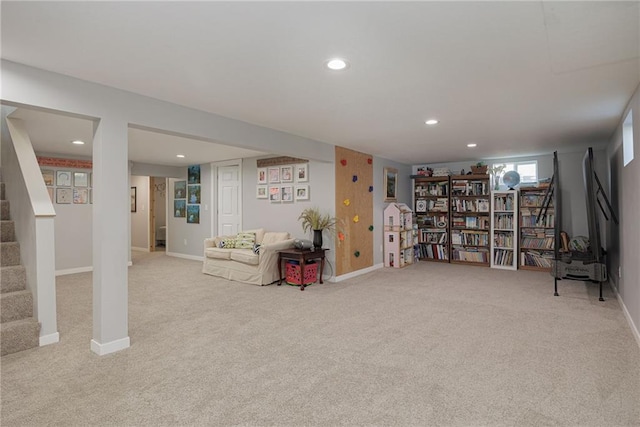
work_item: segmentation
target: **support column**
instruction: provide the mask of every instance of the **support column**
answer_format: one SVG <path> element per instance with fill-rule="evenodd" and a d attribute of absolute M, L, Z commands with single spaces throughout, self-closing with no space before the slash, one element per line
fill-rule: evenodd
<path fill-rule="evenodd" d="M 93 338 L 91 342 L 91 350 L 100 356 L 130 347 L 130 340 L 128 334 L 128 254 L 130 209 L 128 169 L 128 127 L 126 121 L 112 118 L 104 118 L 94 124 L 93 157 L 93 274 Z"/>

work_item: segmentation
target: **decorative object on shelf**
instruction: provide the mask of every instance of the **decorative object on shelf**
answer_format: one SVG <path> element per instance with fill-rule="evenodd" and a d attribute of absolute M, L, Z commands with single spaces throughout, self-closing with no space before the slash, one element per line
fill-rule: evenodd
<path fill-rule="evenodd" d="M 298 218 L 301 222 L 302 227 L 304 232 L 313 231 L 313 242 L 315 247 L 322 248 L 322 235 L 323 231 L 326 231 L 330 233 L 337 233 L 339 226 L 339 219 L 330 215 L 329 213 L 321 213 L 319 207 L 313 207 L 303 210 Z"/>
<path fill-rule="evenodd" d="M 514 171 L 509 171 L 504 174 L 504 175 L 502 179 L 506 186 L 511 190 L 520 183 L 520 176 L 518 172 Z"/>
<path fill-rule="evenodd" d="M 479 162 L 478 162 L 474 165 L 470 166 L 471 169 L 474 175 L 483 175 L 487 173 L 488 166 L 483 162 L 481 161 Z"/>
<path fill-rule="evenodd" d="M 503 164 L 500 165 L 496 165 L 489 169 L 488 170 L 494 185 L 494 190 L 499 190 L 499 179 L 500 175 L 504 170 L 507 166 Z"/>
<path fill-rule="evenodd" d="M 384 170 L 384 183 L 385 193 L 384 202 L 397 202 L 397 180 L 398 170 L 394 168 L 385 167 Z"/>

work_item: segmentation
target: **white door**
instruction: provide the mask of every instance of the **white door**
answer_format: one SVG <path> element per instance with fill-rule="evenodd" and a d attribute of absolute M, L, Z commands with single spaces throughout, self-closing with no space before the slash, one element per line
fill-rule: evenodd
<path fill-rule="evenodd" d="M 240 180 L 240 169 L 239 165 L 234 165 L 230 166 L 222 166 L 218 167 L 218 231 L 217 235 L 233 235 L 238 233 L 241 228 L 241 210 L 240 203 L 241 199 L 240 194 L 241 189 Z"/>

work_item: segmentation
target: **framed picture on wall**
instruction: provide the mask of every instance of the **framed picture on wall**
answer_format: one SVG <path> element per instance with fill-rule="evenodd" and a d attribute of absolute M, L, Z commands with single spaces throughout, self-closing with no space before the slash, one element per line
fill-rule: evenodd
<path fill-rule="evenodd" d="M 294 181 L 293 170 L 293 166 L 282 166 L 281 168 L 281 172 L 280 176 L 281 182 L 292 182 Z"/>
<path fill-rule="evenodd" d="M 256 198 L 259 199 L 267 199 L 268 197 L 268 186 L 266 185 L 257 185 L 256 188 Z"/>
<path fill-rule="evenodd" d="M 185 218 L 186 216 L 186 200 L 174 200 L 174 217 L 179 218 Z"/>
<path fill-rule="evenodd" d="M 137 210 L 137 202 L 136 187 L 131 187 L 130 192 L 130 198 L 131 208 L 131 212 L 136 212 Z"/>
<path fill-rule="evenodd" d="M 200 204 L 201 202 L 201 187 L 198 183 L 198 185 L 188 185 L 188 203 L 191 204 Z"/>
<path fill-rule="evenodd" d="M 54 171 L 52 170 L 42 170 L 41 172 L 46 186 L 53 186 L 54 184 Z"/>
<path fill-rule="evenodd" d="M 66 187 L 70 187 L 71 185 L 71 172 L 69 171 L 60 170 L 56 171 L 56 186 Z"/>
<path fill-rule="evenodd" d="M 191 184 L 200 184 L 201 182 L 201 170 L 200 165 L 192 165 L 188 167 L 188 183 Z"/>
<path fill-rule="evenodd" d="M 397 178 L 398 172 L 396 168 L 384 168 L 384 185 L 383 185 L 385 193 L 383 202 L 397 202 Z"/>
<path fill-rule="evenodd" d="M 56 203 L 59 204 L 71 204 L 73 199 L 73 193 L 71 188 L 57 188 L 56 191 Z"/>
<path fill-rule="evenodd" d="M 295 166 L 295 173 L 297 182 L 307 182 L 309 181 L 308 172 L 308 164 L 301 164 Z"/>
<path fill-rule="evenodd" d="M 87 187 L 89 186 L 88 177 L 88 173 L 84 172 L 74 172 L 73 174 L 73 178 L 74 186 L 77 187 Z"/>
<path fill-rule="evenodd" d="M 175 181 L 174 184 L 174 199 L 186 199 L 186 181 Z"/>
<path fill-rule="evenodd" d="M 309 199 L 309 185 L 296 185 L 295 188 L 295 200 L 300 201 L 310 200 Z"/>
<path fill-rule="evenodd" d="M 268 182 L 271 183 L 279 183 L 280 181 L 280 168 L 278 167 L 274 167 L 272 168 L 268 168 Z"/>
<path fill-rule="evenodd" d="M 187 205 L 187 223 L 194 224 L 199 224 L 200 222 L 200 206 L 198 205 Z"/>
<path fill-rule="evenodd" d="M 74 188 L 73 191 L 73 203 L 76 204 L 88 204 L 89 195 L 88 194 L 88 189 L 86 188 Z"/>
<path fill-rule="evenodd" d="M 280 187 L 274 186 L 270 187 L 269 188 L 269 200 L 274 203 L 277 203 L 281 201 L 281 198 Z"/>
<path fill-rule="evenodd" d="M 291 185 L 281 186 L 281 201 L 284 202 L 293 202 L 294 200 L 293 186 Z"/>
<path fill-rule="evenodd" d="M 266 184 L 268 183 L 267 174 L 267 168 L 258 168 L 257 171 L 257 183 L 260 184 Z"/>

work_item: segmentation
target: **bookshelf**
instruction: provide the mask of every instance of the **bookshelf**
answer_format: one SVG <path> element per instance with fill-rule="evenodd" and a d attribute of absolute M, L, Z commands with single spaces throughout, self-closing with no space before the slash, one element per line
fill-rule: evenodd
<path fill-rule="evenodd" d="M 449 204 L 450 182 L 448 176 L 427 177 L 423 176 L 414 176 L 413 196 L 414 202 L 414 216 L 417 235 L 416 254 L 418 259 L 439 262 L 449 262 Z"/>
<path fill-rule="evenodd" d="M 491 219 L 491 257 L 490 264 L 492 268 L 514 270 L 518 269 L 518 255 L 517 250 L 518 228 L 518 194 L 516 190 L 509 190 L 505 191 L 493 191 L 491 194 L 491 204 L 492 208 Z"/>
<path fill-rule="evenodd" d="M 385 267 L 401 268 L 412 264 L 414 259 L 414 241 L 413 212 L 406 204 L 400 203 L 391 203 L 384 209 L 384 263 Z"/>
<path fill-rule="evenodd" d="M 547 189 L 540 187 L 529 187 L 527 188 L 520 188 L 520 240 L 519 244 L 520 250 L 519 265 L 521 269 L 545 271 L 550 271 L 552 262 L 554 258 L 554 236 L 555 214 L 552 202 L 544 218 L 538 218 L 542 210 L 544 197 Z"/>
<path fill-rule="evenodd" d="M 452 263 L 461 263 L 484 266 L 488 266 L 490 258 L 489 247 L 490 207 L 490 187 L 488 175 L 455 175 L 450 178 L 451 196 L 450 194 L 451 210 L 450 238 L 451 252 L 450 258 Z"/>

